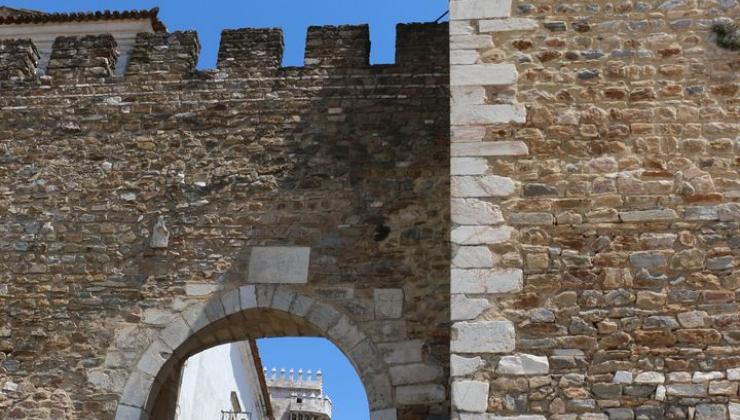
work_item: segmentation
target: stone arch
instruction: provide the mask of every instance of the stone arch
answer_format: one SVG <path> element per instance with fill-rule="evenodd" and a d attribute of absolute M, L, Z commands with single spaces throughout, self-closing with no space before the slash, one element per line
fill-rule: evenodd
<path fill-rule="evenodd" d="M 284 285 L 260 284 L 249 284 L 219 292 L 206 301 L 191 305 L 178 315 L 164 328 L 159 330 L 151 344 L 142 352 L 130 372 L 116 412 L 116 420 L 149 420 L 161 394 L 174 379 L 179 384 L 179 368 L 188 357 L 213 346 L 246 339 L 288 336 L 317 336 L 327 338 L 342 351 L 355 368 L 365 388 L 372 419 L 385 420 L 396 420 L 395 400 L 387 365 L 374 343 L 349 317 L 328 304 Z"/>

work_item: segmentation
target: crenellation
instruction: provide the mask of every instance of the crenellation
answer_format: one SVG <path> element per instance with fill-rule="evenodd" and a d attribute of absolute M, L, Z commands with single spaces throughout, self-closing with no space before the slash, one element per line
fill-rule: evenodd
<path fill-rule="evenodd" d="M 0 40 L 0 80 L 26 80 L 34 78 L 36 69 L 38 65 L 39 54 L 32 40 Z"/>
<path fill-rule="evenodd" d="M 82 37 L 64 36 L 57 37 L 52 47 L 51 56 L 47 68 L 47 73 L 56 83 L 71 83 L 98 80 L 109 78 L 115 74 L 115 68 L 118 57 L 117 44 L 112 35 L 105 34 L 103 35 L 91 35 Z"/>
<path fill-rule="evenodd" d="M 233 76 L 244 76 L 252 74 L 271 73 L 278 69 L 282 64 L 284 45 L 282 30 L 277 28 L 265 29 L 247 29 L 240 29 L 224 30 L 221 35 L 220 46 L 218 54 L 217 68 Z"/>
<path fill-rule="evenodd" d="M 136 41 L 126 67 L 126 78 L 141 77 L 168 80 L 175 80 L 183 78 L 195 71 L 200 51 L 200 45 L 197 35 L 194 31 L 178 31 L 171 33 L 137 33 Z"/>
<path fill-rule="evenodd" d="M 216 71 L 196 71 L 200 48 L 197 33 L 193 31 L 159 32 L 138 33 L 131 49 L 120 55 L 114 38 L 110 34 L 80 37 L 58 37 L 51 48 L 51 56 L 43 71 L 44 77 L 40 84 L 72 85 L 77 82 L 134 83 L 145 79 L 154 82 L 173 82 L 196 79 L 202 80 L 247 79 L 272 78 L 276 84 L 282 79 L 286 82 L 296 77 L 314 76 L 347 78 L 342 84 L 355 84 L 362 75 L 368 72 L 375 74 L 380 85 L 384 85 L 389 79 L 384 76 L 402 72 L 408 74 L 410 83 L 418 83 L 411 78 L 420 75 L 448 72 L 448 25 L 444 23 L 398 24 L 396 64 L 375 66 L 369 65 L 370 43 L 368 25 L 342 26 L 314 26 L 309 28 L 305 53 L 306 61 L 304 67 L 282 67 L 284 44 L 282 29 L 273 28 L 259 29 L 249 28 L 224 30 L 221 35 Z M 21 41 L 1 40 L 3 47 L 0 53 L 0 79 L 7 87 L 24 86 L 21 82 L 38 81 L 33 76 L 39 61 L 37 53 Z M 326 69 L 344 69 L 325 73 Z M 371 90 L 375 85 L 366 85 Z"/>
<path fill-rule="evenodd" d="M 343 25 L 341 26 L 312 26 L 308 28 L 305 56 L 305 66 L 309 68 L 317 67 L 322 68 L 365 68 L 369 66 L 370 48 L 370 34 L 368 25 Z"/>
<path fill-rule="evenodd" d="M 445 67 L 449 66 L 449 48 L 447 47 L 449 35 L 449 28 L 448 24 L 424 23 L 413 23 L 409 24 L 398 24 L 396 32 L 396 52 L 395 59 L 396 65 L 404 67 L 426 68 Z"/>

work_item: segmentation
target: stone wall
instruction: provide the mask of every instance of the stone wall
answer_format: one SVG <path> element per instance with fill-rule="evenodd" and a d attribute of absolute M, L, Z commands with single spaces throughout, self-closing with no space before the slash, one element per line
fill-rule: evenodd
<path fill-rule="evenodd" d="M 678 0 L 562 3 L 542 1 L 451 0 L 451 108 L 452 317 L 451 362 L 453 414 L 458 419 L 590 419 L 740 419 L 740 175 L 738 77 L 740 54 L 718 48 L 711 30 L 713 22 L 740 17 L 737 1 Z"/>
<path fill-rule="evenodd" d="M 327 336 L 349 356 L 367 388 L 374 419 L 446 417 L 448 412 L 449 306 L 448 194 L 449 117 L 447 25 L 418 24 L 399 27 L 397 65 L 369 66 L 368 27 L 310 28 L 306 68 L 280 68 L 283 40 L 279 30 L 231 30 L 224 33 L 217 71 L 194 71 L 199 46 L 194 32 L 139 35 L 125 78 L 111 77 L 116 60 L 115 42 L 111 37 L 58 38 L 47 76 L 33 76 L 37 56 L 28 42 L 0 42 L 0 170 L 0 418 L 144 419 L 161 389 L 166 390 L 158 406 L 168 408 L 172 382 L 185 356 L 218 343 L 261 336 L 316 334 Z"/>

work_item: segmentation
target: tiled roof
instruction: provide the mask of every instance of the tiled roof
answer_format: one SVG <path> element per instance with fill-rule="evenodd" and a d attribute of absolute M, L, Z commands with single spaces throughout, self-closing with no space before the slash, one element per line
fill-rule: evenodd
<path fill-rule="evenodd" d="M 33 24 L 54 23 L 117 20 L 144 19 L 150 19 L 152 24 L 153 30 L 157 32 L 166 32 L 166 27 L 158 18 L 159 7 L 148 10 L 118 11 L 107 11 L 72 13 L 44 13 L 35 11 L 14 9 L 0 7 L 0 12 L 8 12 L 6 13 L 0 13 L 0 25 L 19 24 Z"/>

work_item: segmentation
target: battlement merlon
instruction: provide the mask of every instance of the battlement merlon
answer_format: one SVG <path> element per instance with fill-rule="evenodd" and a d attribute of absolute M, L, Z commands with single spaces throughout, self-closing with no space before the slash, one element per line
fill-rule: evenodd
<path fill-rule="evenodd" d="M 191 31 L 138 33 L 123 79 L 147 78 L 157 80 L 174 80 L 187 78 L 194 73 L 200 50 L 197 34 Z M 101 81 L 114 77 L 118 52 L 115 39 L 109 34 L 78 37 L 58 37 L 53 44 L 47 72 L 54 84 Z M 227 77 L 251 77 L 274 73 L 280 68 L 284 49 L 282 30 L 274 29 L 231 29 L 222 31 L 217 68 Z M 315 26 L 308 29 L 304 64 L 307 70 L 322 69 L 361 69 L 371 68 L 369 61 L 370 48 L 369 29 L 367 25 L 351 26 Z M 396 65 L 408 72 L 421 72 L 447 68 L 449 53 L 447 40 L 448 28 L 446 23 L 417 23 L 397 25 Z M 34 81 L 38 62 L 38 53 L 31 40 L 0 39 L 0 80 Z"/>
<path fill-rule="evenodd" d="M 29 40 L 6 40 L 0 42 L 0 81 L 5 80 L 23 80 L 32 79 L 38 65 L 39 53 L 33 42 Z"/>
<path fill-rule="evenodd" d="M 268 388 L 277 388 L 292 389 L 304 391 L 314 391 L 321 395 L 323 394 L 323 375 L 320 369 L 314 373 L 310 369 L 304 372 L 302 369 L 295 370 L 291 368 L 288 372 L 284 368 L 279 370 L 275 368 L 270 369 L 264 368 L 264 374 Z"/>

